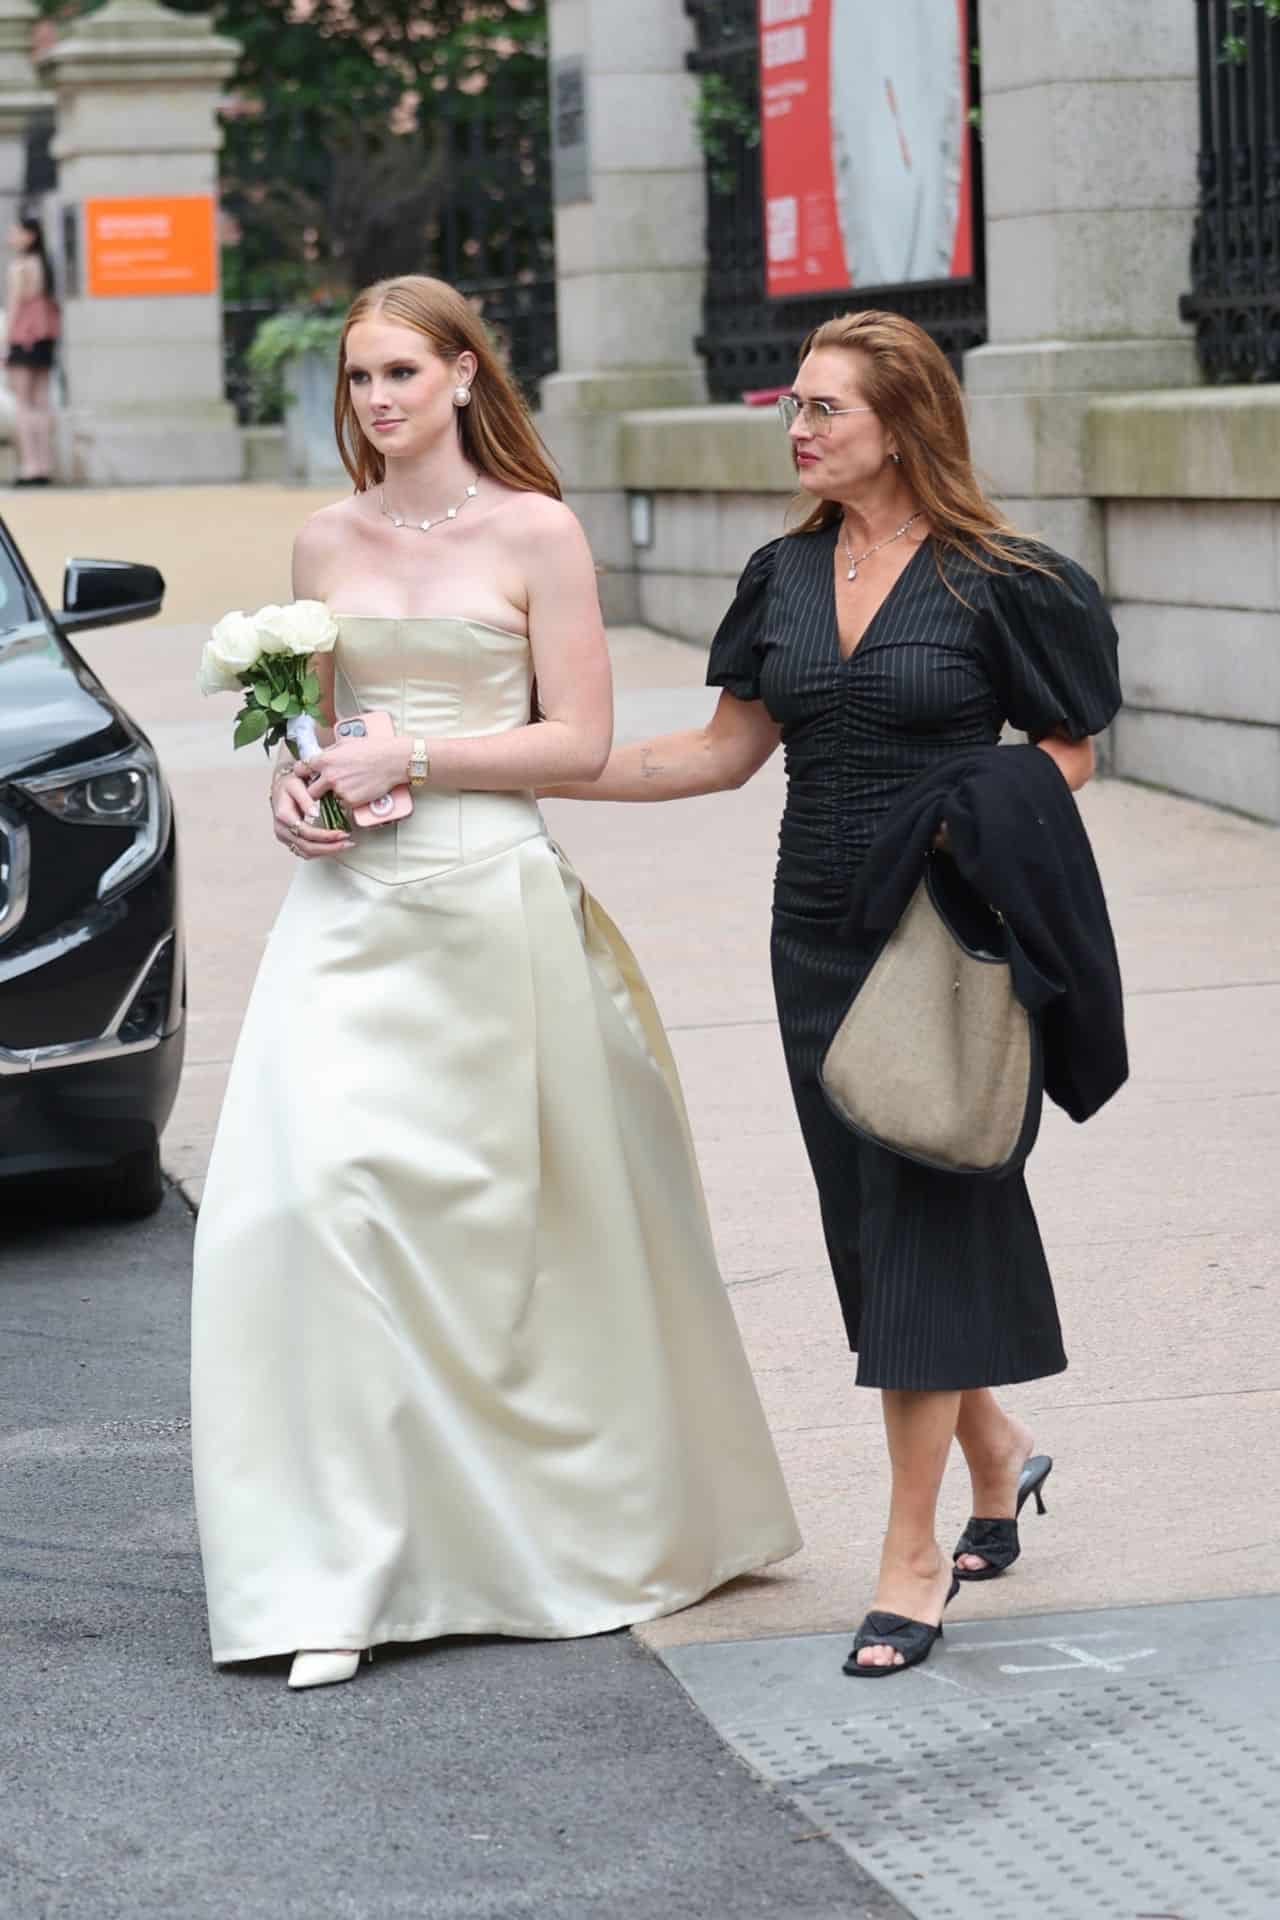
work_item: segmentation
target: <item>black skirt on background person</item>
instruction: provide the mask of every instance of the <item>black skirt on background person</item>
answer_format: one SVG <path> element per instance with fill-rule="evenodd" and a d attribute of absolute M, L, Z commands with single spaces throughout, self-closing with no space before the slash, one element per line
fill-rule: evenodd
<path fill-rule="evenodd" d="M 994 1386 L 1055 1374 L 1066 1365 L 1053 1289 L 1025 1181 L 1020 1174 L 998 1183 L 939 1173 L 859 1141 L 830 1111 L 819 1084 L 820 1063 L 851 997 L 861 961 L 842 933 L 854 881 L 881 822 L 906 785 L 967 747 L 993 745 L 1006 721 L 1035 739 L 1060 731 L 1079 739 L 1104 729 L 1120 705 L 1115 631 L 1093 579 L 1072 561 L 1035 548 L 1056 577 L 1022 569 L 991 575 L 951 554 L 945 562 L 954 594 L 939 576 L 932 541 L 924 541 L 900 575 L 849 659 L 841 658 L 834 587 L 835 528 L 776 540 L 752 555 L 712 646 L 707 681 L 747 700 L 760 698 L 782 728 L 788 780 L 774 895 L 772 961 L 780 1027 L 801 1128 L 818 1187 L 825 1235 L 860 1385 L 933 1391 Z"/>

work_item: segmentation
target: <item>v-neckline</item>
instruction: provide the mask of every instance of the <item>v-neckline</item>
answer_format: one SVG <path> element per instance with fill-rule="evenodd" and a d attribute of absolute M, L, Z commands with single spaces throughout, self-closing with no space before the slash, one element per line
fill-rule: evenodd
<path fill-rule="evenodd" d="M 919 543 L 870 618 L 852 649 L 845 654 L 841 639 L 835 575 L 835 552 L 839 536 L 838 522 L 832 529 L 833 536 L 828 559 L 827 573 L 831 621 L 838 664 L 841 669 L 850 665 L 864 650 L 873 631 L 925 548 L 930 545 L 932 536 L 927 533 Z"/>

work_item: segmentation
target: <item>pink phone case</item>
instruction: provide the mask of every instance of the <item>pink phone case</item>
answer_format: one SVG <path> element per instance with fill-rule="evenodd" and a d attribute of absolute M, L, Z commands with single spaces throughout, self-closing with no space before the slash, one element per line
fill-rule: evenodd
<path fill-rule="evenodd" d="M 413 801 L 407 784 L 398 784 L 388 793 L 371 802 L 352 809 L 352 817 L 357 826 L 372 827 L 407 818 L 413 812 Z M 336 721 L 335 738 L 368 737 L 392 738 L 395 730 L 390 716 L 386 711 L 372 710 L 355 717 Z"/>

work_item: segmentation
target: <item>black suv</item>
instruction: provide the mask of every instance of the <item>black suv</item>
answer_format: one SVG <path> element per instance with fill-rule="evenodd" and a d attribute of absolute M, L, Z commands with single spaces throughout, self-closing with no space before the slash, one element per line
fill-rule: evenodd
<path fill-rule="evenodd" d="M 120 562 L 69 560 L 61 612 L 50 611 L 5 526 L 0 521 L 0 1222 L 16 1184 L 58 1179 L 102 1213 L 132 1218 L 154 1211 L 162 1195 L 158 1142 L 176 1093 L 183 1055 L 185 1012 L 184 952 L 178 900 L 176 835 L 169 792 L 152 745 L 78 655 L 68 636 L 87 629 L 148 617 L 160 610 L 165 582 L 153 567 Z"/>

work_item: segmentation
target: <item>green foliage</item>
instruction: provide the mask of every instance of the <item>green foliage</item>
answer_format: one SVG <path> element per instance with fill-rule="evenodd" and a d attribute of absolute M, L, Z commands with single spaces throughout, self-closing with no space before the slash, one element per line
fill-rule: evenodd
<path fill-rule="evenodd" d="M 1222 40 L 1219 51 L 1219 63 L 1225 65 L 1243 66 L 1247 63 L 1249 55 L 1248 40 L 1237 34 L 1226 34 Z M 1231 0 L 1231 9 L 1234 13 L 1245 14 L 1252 8 L 1263 13 L 1267 21 L 1280 20 L 1280 0 Z"/>
<path fill-rule="evenodd" d="M 260 324 L 246 355 L 246 363 L 253 385 L 255 419 L 264 420 L 279 419 L 287 402 L 284 381 L 284 368 L 289 359 L 314 349 L 335 355 L 342 328 L 342 316 L 311 309 L 291 308 L 269 317 Z"/>
<path fill-rule="evenodd" d="M 738 142 L 750 149 L 759 145 L 761 133 L 758 115 L 737 95 L 728 81 L 720 74 L 709 72 L 701 76 L 697 109 L 697 126 L 701 146 L 709 162 L 708 179 L 713 191 L 722 194 L 732 193 L 737 183 L 734 148 Z"/>
<path fill-rule="evenodd" d="M 233 735 L 233 746 L 237 749 L 261 739 L 266 733 L 269 722 L 267 713 L 257 706 L 246 706 L 237 717 Z"/>
<path fill-rule="evenodd" d="M 208 14 L 215 30 L 240 42 L 242 53 L 223 124 L 222 201 L 239 234 L 227 252 L 224 288 L 227 299 L 344 303 L 355 288 L 383 275 L 431 267 L 443 198 L 465 168 L 464 142 L 455 132 L 451 146 L 438 105 L 448 95 L 450 123 L 486 118 L 488 90 L 499 75 L 535 117 L 546 115 L 546 0 L 315 0 L 304 10 L 286 0 L 165 0 L 176 12 Z M 65 21 L 94 10 L 102 0 L 36 0 L 43 15 Z"/>

